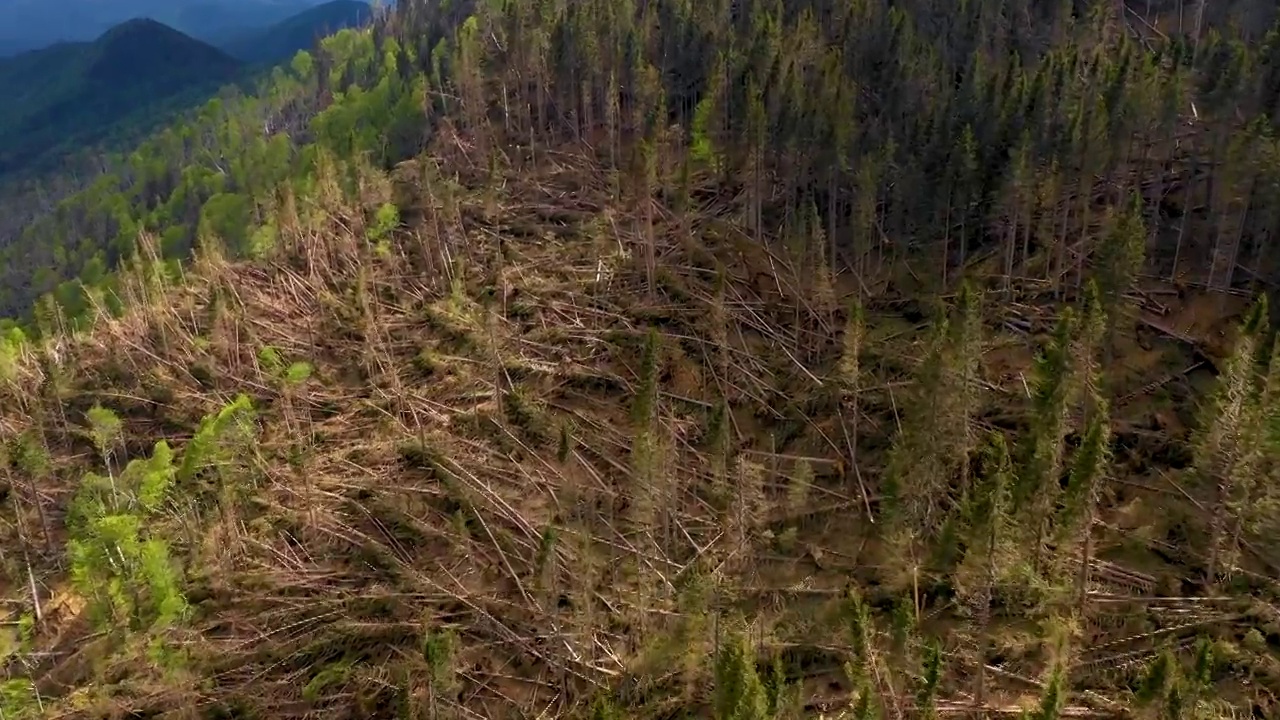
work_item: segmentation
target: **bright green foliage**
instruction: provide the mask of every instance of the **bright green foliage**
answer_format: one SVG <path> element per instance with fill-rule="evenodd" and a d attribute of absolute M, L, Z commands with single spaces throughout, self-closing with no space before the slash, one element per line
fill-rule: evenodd
<path fill-rule="evenodd" d="M 115 492 L 119 494 L 118 510 L 131 512 L 140 512 L 144 515 L 154 513 L 160 510 L 174 481 L 173 453 L 166 442 L 160 441 L 154 447 L 151 457 L 132 459 L 115 481 Z M 113 492 L 111 483 L 108 479 L 89 472 L 84 478 L 69 511 L 69 523 L 74 527 L 79 523 L 91 523 L 94 518 L 105 515 L 113 504 L 108 502 Z"/>
<path fill-rule="evenodd" d="M 916 392 L 912 406 L 904 410 L 903 433 L 896 437 L 885 473 L 882 506 L 883 519 L 891 534 L 917 536 L 926 532 L 931 521 L 935 519 L 939 504 L 938 487 L 945 477 L 944 456 L 936 440 L 953 429 L 941 429 L 942 411 L 939 395 L 945 377 L 947 342 L 949 325 L 945 318 L 935 325 L 928 340 L 929 345 L 916 375 Z"/>
<path fill-rule="evenodd" d="M 242 394 L 236 400 L 215 413 L 205 417 L 191 440 L 185 448 L 182 461 L 176 476 L 179 483 L 188 483 L 204 470 L 231 460 L 231 456 L 244 446 L 256 431 L 254 427 L 254 413 L 250 399 Z"/>
<path fill-rule="evenodd" d="M 146 461 L 133 460 L 126 468 L 124 479 L 129 479 L 132 471 L 138 475 L 136 497 L 143 510 L 149 513 L 158 511 L 175 479 L 175 470 L 173 466 L 172 452 L 165 441 L 160 441 L 154 447 L 152 457 Z"/>
<path fill-rule="evenodd" d="M 1031 712 L 1029 720 L 1057 720 L 1061 717 L 1062 711 L 1066 705 L 1067 695 L 1066 677 L 1065 672 L 1060 665 L 1055 665 L 1051 671 L 1048 679 L 1044 686 L 1038 706 Z"/>
<path fill-rule="evenodd" d="M 272 376 L 277 376 L 284 368 L 285 360 L 280 350 L 272 346 L 265 346 L 260 348 L 257 354 L 258 363 L 265 374 Z"/>
<path fill-rule="evenodd" d="M 30 680 L 23 678 L 16 678 L 0 682 L 0 716 L 7 720 L 24 720 L 37 718 L 42 716 L 40 702 L 37 696 L 38 690 Z"/>
<path fill-rule="evenodd" d="M 1091 279 L 1085 286 L 1078 329 L 1072 344 L 1071 356 L 1072 387 L 1078 401 L 1086 407 L 1096 399 L 1103 397 L 1100 387 L 1101 371 L 1099 355 L 1107 335 L 1110 319 L 1098 284 Z"/>
<path fill-rule="evenodd" d="M 429 631 L 425 633 L 423 641 L 423 658 L 431 672 L 432 682 L 443 687 L 451 683 L 453 678 L 456 637 L 449 629 L 441 631 Z"/>
<path fill-rule="evenodd" d="M 352 661 L 344 660 L 327 666 L 315 674 L 302 690 L 302 697 L 309 702 L 316 702 L 322 697 L 324 692 L 334 686 L 340 686 L 346 682 L 355 666 Z"/>
<path fill-rule="evenodd" d="M 90 601 L 91 612 L 97 622 L 122 624 L 126 627 L 146 628 L 171 624 L 185 616 L 187 605 L 181 591 L 179 572 L 170 558 L 167 544 L 160 537 L 150 537 L 147 528 L 166 498 L 174 479 L 173 456 L 165 442 L 157 443 L 150 458 L 132 460 L 115 483 L 122 502 L 107 504 L 113 488 L 102 478 L 92 474 L 86 475 L 70 511 L 68 521 L 72 536 L 67 548 L 73 583 L 78 591 Z"/>
<path fill-rule="evenodd" d="M 119 440 L 122 431 L 123 423 L 112 411 L 96 404 L 86 414 L 90 427 L 90 434 L 99 452 L 105 456 L 109 453 L 110 448 Z"/>
<path fill-rule="evenodd" d="M 188 605 L 181 588 L 181 577 L 170 557 L 168 545 L 162 540 L 151 538 L 142 543 L 137 557 L 138 571 L 144 580 L 150 603 L 150 615 L 154 620 L 155 625 L 163 627 L 183 619 L 187 615 Z"/>
<path fill-rule="evenodd" d="M 719 650 L 715 657 L 714 678 L 714 707 L 716 720 L 765 720 L 770 717 L 767 692 L 756 670 L 754 655 L 750 652 L 744 637 L 736 633 L 729 633 L 721 638 Z"/>
<path fill-rule="evenodd" d="M 856 587 L 850 586 L 846 591 L 842 604 L 841 613 L 844 622 L 847 639 L 850 644 L 850 658 L 848 666 L 852 674 L 850 680 L 857 683 L 869 676 L 872 649 L 871 640 L 873 631 L 869 610 Z"/>
<path fill-rule="evenodd" d="M 14 382 L 17 376 L 18 368 L 18 362 L 21 357 L 27 342 L 25 335 L 19 327 L 11 327 L 0 334 L 0 382 L 9 383 Z"/>
<path fill-rule="evenodd" d="M 771 664 L 769 674 L 765 680 L 765 687 L 767 698 L 767 718 L 778 718 L 785 717 L 798 704 L 799 685 L 788 682 L 786 668 L 781 655 L 775 655 Z"/>
<path fill-rule="evenodd" d="M 369 232 L 369 238 L 377 242 L 384 239 L 400 224 L 400 216 L 398 208 L 393 203 L 385 203 L 380 206 L 375 215 L 375 221 Z"/>
<path fill-rule="evenodd" d="M 912 597 L 903 595 L 895 602 L 891 618 L 891 642 L 894 652 L 900 656 L 904 654 L 907 650 L 916 628 L 915 606 Z"/>
<path fill-rule="evenodd" d="M 1243 247 L 1265 249 L 1263 240 L 1276 236 L 1270 208 L 1238 208 L 1252 199 L 1275 195 L 1266 177 L 1252 190 L 1234 139 L 1225 160 L 1202 136 L 1229 132 L 1233 122 L 1199 122 L 1197 133 L 1182 132 L 1183 93 L 1201 99 L 1194 80 L 1223 79 L 1244 83 L 1254 68 L 1269 79 L 1270 66 L 1249 47 L 1208 40 L 1194 61 L 1239 69 L 1202 78 L 1200 66 L 1179 70 L 1163 37 L 1117 40 L 1116 19 L 1080 41 L 1061 16 L 1041 24 L 1039 8 L 1026 3 L 966 2 L 701 3 L 685 1 L 401 3 L 401 12 L 368 30 L 342 32 L 278 71 L 258 99 L 227 96 L 112 165 L 105 175 L 0 251 L 0 303 L 22 311 L 31 296 L 52 293 L 40 314 L 44 330 L 51 335 L 67 325 L 54 310 L 73 316 L 88 312 L 88 299 L 111 296 L 117 266 L 142 268 L 160 290 L 161 272 L 169 272 L 196 241 L 224 244 L 228 255 L 322 250 L 331 262 L 331 276 L 312 272 L 306 281 L 341 286 L 343 263 L 371 259 L 325 243 L 324 222 L 345 223 L 370 241 L 375 262 L 364 264 L 354 288 L 313 288 L 324 299 L 330 289 L 350 290 L 333 318 L 390 285 L 371 274 L 419 258 L 397 233 L 400 211 L 382 195 L 383 172 L 435 142 L 447 150 L 427 157 L 443 169 L 414 189 L 421 192 L 425 234 L 476 265 L 471 285 L 488 285 L 493 277 L 477 229 L 513 239 L 519 228 L 487 213 L 481 223 L 466 206 L 474 178 L 449 180 L 443 157 L 460 156 L 481 172 L 489 161 L 488 186 L 477 193 L 506 200 L 526 191 L 522 169 L 599 170 L 600 179 L 618 176 L 623 158 L 643 158 L 645 208 L 653 213 L 616 213 L 591 199 L 589 183 L 572 211 L 557 216 L 596 215 L 601 227 L 628 215 L 655 215 L 657 234 L 672 230 L 665 211 L 670 189 L 663 187 L 668 171 L 682 168 L 679 230 L 693 247 L 654 243 L 664 248 L 663 259 L 686 252 L 714 256 L 682 264 L 672 283 L 696 291 L 699 274 L 733 261 L 730 276 L 738 283 L 742 269 L 719 242 L 750 202 L 754 228 L 766 244 L 775 229 L 805 227 L 806 265 L 797 265 L 797 288 L 779 289 L 788 305 L 794 289 L 796 326 L 779 328 L 778 338 L 795 339 L 796 357 L 783 358 L 782 344 L 768 350 L 756 332 L 741 339 L 742 347 L 729 354 L 728 330 L 749 314 L 754 325 L 779 309 L 771 291 L 754 294 L 765 301 L 737 301 L 730 321 L 722 288 L 713 307 L 711 362 L 720 361 L 701 400 L 715 407 L 704 449 L 687 446 L 688 407 L 682 400 L 661 413 L 670 415 L 669 464 L 652 461 L 659 413 L 656 333 L 651 332 L 639 367 L 633 426 L 638 470 L 647 454 L 645 482 L 687 482 L 654 502 L 650 516 L 667 514 L 674 551 L 635 554 L 666 579 L 695 557 L 717 563 L 717 576 L 762 589 L 770 578 L 731 578 L 742 567 L 769 569 L 747 554 L 750 545 L 701 538 L 705 497 L 696 482 L 733 476 L 731 428 L 742 435 L 743 450 L 759 452 L 759 437 L 783 437 L 778 427 L 803 415 L 807 425 L 775 447 L 778 458 L 825 452 L 857 454 L 860 438 L 870 453 L 857 480 L 882 496 L 885 522 L 851 522 L 847 532 L 828 532 L 809 522 L 799 530 L 825 580 L 833 573 L 831 557 L 871 535 L 865 546 L 874 558 L 854 560 L 859 577 L 892 565 L 917 591 L 892 588 L 900 599 L 891 627 L 895 667 L 871 667 L 877 663 L 870 609 L 855 594 L 845 606 L 857 718 L 876 715 L 876 692 L 900 715 L 918 687 L 880 676 L 920 667 L 912 641 L 914 611 L 955 613 L 957 604 L 941 600 L 936 585 L 952 581 L 950 588 L 975 612 L 972 628 L 980 659 L 991 646 L 989 611 L 1014 548 L 1007 525 L 1024 516 L 1039 553 L 1052 529 L 1066 533 L 1053 550 L 1078 539 L 1106 450 L 1106 408 L 1094 401 L 1101 311 L 1113 322 L 1140 265 L 1148 212 L 1135 203 L 1114 215 L 1102 241 L 1089 237 L 1097 185 L 1146 188 L 1175 172 L 1188 189 L 1183 211 L 1199 202 L 1200 176 L 1215 177 L 1206 201 L 1213 216 L 1227 209 L 1249 227 L 1238 234 Z M 1014 206 L 1006 274 L 1010 298 L 1049 285 L 1070 295 L 1074 267 L 1095 269 L 1082 324 L 1066 312 L 1031 381 L 1031 437 L 1018 447 L 1016 477 L 1002 438 L 993 441 L 970 472 L 980 400 L 977 358 L 982 346 L 977 296 L 963 285 L 957 306 L 922 352 L 865 354 L 861 309 L 851 311 L 835 379 L 818 392 L 791 365 L 829 367 L 835 295 L 821 287 L 808 296 L 807 272 L 839 272 L 841 291 L 910 296 L 912 288 L 955 285 L 949 272 L 959 261 L 960 275 L 978 270 L 972 251 L 988 252 L 992 234 Z M 261 459 L 253 445 L 253 409 L 245 397 L 204 419 L 175 469 L 159 445 L 146 465 L 129 464 L 118 503 L 111 499 L 109 469 L 104 477 L 88 474 L 71 518 L 82 586 L 93 580 L 113 614 L 181 617 L 177 576 L 157 528 L 179 480 L 185 501 L 209 474 L 229 485 L 235 471 Z M 480 592 L 505 593 L 535 557 L 540 570 L 554 566 L 549 504 L 514 530 L 509 522 L 525 515 L 518 502 L 512 510 L 487 497 L 482 506 L 435 505 L 438 489 L 414 493 L 407 514 L 459 518 L 469 534 L 455 533 L 450 541 L 495 543 L 493 559 L 515 559 L 517 568 L 447 580 L 430 566 L 435 549 L 408 547 L 401 567 L 380 567 L 381 577 L 369 594 L 396 594 L 389 604 L 435 604 L 415 581 L 466 583 L 476 603 Z M 343 539 L 374 555 L 410 530 L 384 522 L 363 492 L 328 486 L 325 493 L 287 499 L 297 504 L 280 512 L 275 497 L 246 511 L 244 534 L 266 546 L 289 531 L 326 567 L 315 579 L 364 577 L 363 565 L 323 555 Z M 569 675 L 613 660 L 599 657 L 620 647 L 611 640 L 669 623 L 683 623 L 693 615 L 644 599 L 609 607 L 629 629 L 556 628 L 579 666 L 556 662 L 561 637 L 541 637 L 544 653 L 527 661 L 557 665 L 566 674 L 564 695 L 579 693 L 591 682 Z M 284 396 L 271 410 L 294 447 L 312 444 L 297 395 L 317 369 L 265 347 L 258 357 L 268 383 Z M 819 513 L 850 489 L 825 476 L 815 483 L 813 468 L 801 459 L 787 489 L 776 464 L 766 477 L 744 461 L 753 494 Z M 1201 466 L 1233 482 L 1221 506 L 1238 515 L 1254 496 L 1245 492 L 1247 472 L 1264 464 L 1232 461 L 1233 477 L 1221 474 L 1227 452 L 1244 458 L 1247 421 L 1223 424 L 1220 412 L 1213 427 L 1227 427 Z M 342 686 L 382 674 L 383 667 L 351 668 L 346 659 L 290 677 L 295 690 L 305 686 L 306 699 L 365 702 L 361 693 Z M 715 709 L 723 717 L 757 717 L 755 662 L 733 654 L 717 656 L 717 685 L 736 688 Z M 571 532 L 612 561 L 634 543 L 635 535 L 609 527 L 607 548 L 591 514 L 618 512 L 619 503 L 577 503 Z M 607 492 L 619 478 L 606 476 L 600 455 L 617 443 L 593 444 L 600 437 L 595 423 L 582 426 L 582 466 L 564 469 L 566 484 L 596 479 Z M 756 354 L 769 353 L 796 376 L 762 394 L 774 407 L 752 407 L 764 378 L 734 377 Z M 1276 105 L 1216 88 L 1211 115 L 1260 114 Z M 927 647 L 923 690 L 916 697 L 926 715 L 937 698 L 938 648 Z M 555 160 L 569 141 L 615 159 L 613 168 Z M 930 544 L 953 547 L 971 570 L 965 578 L 949 557 L 943 573 L 921 561 Z M 896 361 L 925 356 L 916 393 L 893 393 L 902 369 Z M 326 454 L 326 468 L 378 463 L 379 451 Z M 25 351 L 13 342 L 0 347 L 0 372 L 12 381 Z M 886 476 L 876 467 L 888 427 L 903 426 Z M 465 486 L 503 494 L 502 469 L 476 463 L 476 471 L 495 471 Z M 162 258 L 134 265 L 141 230 L 160 241 Z M 461 271 L 452 280 L 452 307 L 461 315 L 474 309 Z M 764 682 L 765 714 L 778 712 L 784 672 Z M 1245 419 L 1270 404 L 1256 399 L 1256 378 L 1241 383 Z M 108 418 L 92 423 L 102 449 L 120 445 Z M 155 327 L 176 334 L 199 323 L 178 314 Z M 503 630 L 509 617 L 465 633 L 468 643 Z M 573 458 L 575 439 L 564 424 L 558 456 L 562 464 Z M 1142 104 L 1156 96 L 1174 98 L 1163 120 Z M 681 628 L 687 654 L 703 651 L 698 632 Z M 255 594 L 253 607 L 310 603 Z M 1167 234 L 1159 207 L 1151 211 L 1153 241 Z M 1015 203 L 1001 202 L 1003 178 L 1016 177 Z M 562 610 L 525 597 L 519 613 Z M 458 375 L 442 382 L 442 395 L 476 379 Z M 538 454 L 506 449 L 493 465 L 520 454 L 532 468 Z M 396 345 L 412 332 L 405 325 L 387 325 Z M 1013 286 L 1015 243 L 1022 245 L 1023 266 Z M 1063 449 L 1065 436 L 1078 429 L 1085 445 Z M 1185 212 L 1194 235 L 1203 235 L 1200 213 Z M 670 314 L 672 343 L 688 308 Z M 639 235 L 627 222 L 598 235 Z M 1038 168 L 1062 169 L 1043 190 Z M 861 381 L 869 402 L 848 412 Z M 836 251 L 819 261 L 811 260 L 826 239 Z M 1244 528 L 1219 522 L 1220 535 L 1228 539 Z M 1066 495 L 1058 493 L 1064 466 L 1072 467 Z M 941 267 L 928 267 L 936 246 L 944 244 Z M 1233 259 L 1267 273 L 1262 258 Z M 512 616 L 509 630 L 522 634 L 530 625 Z M 993 421 L 1004 429 L 1025 418 L 1002 416 Z M 450 653 L 432 650 L 428 635 L 425 663 Z M 1196 158 L 1233 169 L 1194 168 Z M 575 556 L 582 564 L 625 565 Z M 505 260 L 524 259 L 513 242 Z M 1022 23 L 1037 28 L 1034 38 L 1022 37 Z M 417 666 L 412 650 L 395 661 Z M 16 506 L 38 493 L 14 493 Z M 518 417 L 517 393 L 505 409 Z M 491 438 L 468 437 L 475 450 Z M 719 188 L 707 172 L 725 173 Z M 818 417 L 829 405 L 841 417 Z M 464 483 L 454 482 L 444 493 L 453 496 Z M 577 639 L 601 637 L 601 648 Z M 555 685 L 554 670 L 539 681 Z M 1082 427 L 1070 427 L 1076 408 Z"/>
<path fill-rule="evenodd" d="M 717 108 L 713 96 L 707 96 L 696 106 L 692 127 L 692 138 L 690 150 L 690 157 L 715 169 L 719 168 L 719 161 L 710 134 L 714 116 Z"/>
<path fill-rule="evenodd" d="M 29 430 L 20 434 L 12 441 L 11 460 L 15 462 L 19 470 L 25 474 L 38 479 L 43 477 L 51 470 L 51 463 L 48 452 L 34 431 Z"/>
<path fill-rule="evenodd" d="M 266 223 L 254 229 L 249 237 L 247 254 L 252 257 L 257 258 L 265 257 L 276 248 L 279 238 L 278 228 L 272 223 Z"/>
<path fill-rule="evenodd" d="M 935 638 L 925 644 L 925 652 L 922 672 L 917 693 L 917 706 L 920 718 L 926 720 L 936 716 L 936 702 L 942 673 L 943 659 L 941 646 Z"/>
<path fill-rule="evenodd" d="M 284 371 L 282 378 L 287 387 L 296 387 L 307 381 L 312 376 L 313 368 L 309 363 L 302 361 L 297 361 L 289 365 Z"/>

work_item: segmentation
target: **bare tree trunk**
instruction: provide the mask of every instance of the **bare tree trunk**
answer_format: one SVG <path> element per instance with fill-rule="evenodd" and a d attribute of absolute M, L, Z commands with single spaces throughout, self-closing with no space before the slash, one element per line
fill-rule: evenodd
<path fill-rule="evenodd" d="M 1087 610 L 1088 590 L 1094 549 L 1092 527 L 1094 516 L 1096 500 L 1092 490 L 1088 499 L 1084 521 L 1084 541 L 1081 553 L 1081 565 L 1077 582 L 1077 613 L 1082 618 Z"/>
<path fill-rule="evenodd" d="M 1230 479 L 1230 470 L 1219 475 L 1217 482 L 1217 495 L 1210 524 L 1210 538 L 1206 570 L 1206 584 L 1211 586 L 1217 582 L 1221 555 L 1221 548 L 1225 533 L 1229 499 L 1232 483 Z"/>
<path fill-rule="evenodd" d="M 946 210 L 944 220 L 941 270 L 942 286 L 945 292 L 948 280 L 948 272 L 951 232 L 952 201 L 954 188 L 948 187 Z"/>
<path fill-rule="evenodd" d="M 1245 199 L 1245 204 L 1241 211 L 1240 217 L 1234 240 L 1230 249 L 1224 284 L 1224 289 L 1230 290 L 1234 282 L 1234 277 L 1239 258 L 1240 249 L 1252 206 L 1252 198 L 1254 191 L 1255 178 Z"/>
<path fill-rule="evenodd" d="M 1061 230 L 1055 234 L 1056 250 L 1057 259 L 1053 277 L 1053 283 L 1055 299 L 1061 300 L 1064 295 L 1062 284 L 1067 271 L 1066 246 L 1066 236 L 1070 219 L 1070 200 L 1068 197 L 1063 204 Z"/>
<path fill-rule="evenodd" d="M 1003 291 L 1006 296 L 1011 295 L 1011 280 L 1018 226 L 1018 212 L 1015 210 L 1008 230 L 1006 234 L 1004 266 Z"/>
<path fill-rule="evenodd" d="M 1171 282 L 1175 280 L 1181 255 L 1182 245 L 1185 237 L 1190 215 L 1192 211 L 1192 189 L 1198 164 L 1198 157 L 1193 154 L 1191 163 L 1191 167 L 1184 192 L 1183 212 L 1175 245 L 1175 253 L 1169 279 Z"/>
<path fill-rule="evenodd" d="M 1203 17 L 1206 4 L 1206 0 L 1199 0 L 1196 16 L 1194 31 L 1194 49 L 1197 56 L 1201 38 Z"/>

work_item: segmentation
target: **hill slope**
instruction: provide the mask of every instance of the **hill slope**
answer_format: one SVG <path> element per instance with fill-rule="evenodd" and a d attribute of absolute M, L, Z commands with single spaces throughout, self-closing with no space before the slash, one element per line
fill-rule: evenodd
<path fill-rule="evenodd" d="M 116 26 L 91 43 L 65 43 L 0 61 L 0 90 L 8 100 L 0 110 L 0 173 L 15 171 L 60 147 L 73 147 L 98 141 L 118 122 L 156 122 L 159 108 L 182 95 L 210 91 L 236 77 L 241 65 L 222 52 L 152 20 L 134 20 Z"/>
<path fill-rule="evenodd" d="M 333 0 L 311 8 L 264 29 L 242 34 L 233 40 L 219 45 L 226 53 L 247 63 L 262 65 L 278 63 L 290 59 L 300 50 L 308 50 L 314 47 L 319 38 L 332 34 L 343 28 L 361 26 L 368 22 L 372 15 L 372 8 L 368 3 L 355 0 Z"/>
<path fill-rule="evenodd" d="M 1199 720 L 1275 716 L 1280 705 L 1280 349 L 1262 289 L 1276 279 L 1280 31 L 1267 38 L 1163 36 L 1104 2 L 1082 20 L 1067 5 L 818 0 L 553 3 L 412 2 L 366 29 L 342 31 L 273 76 L 261 96 L 219 103 L 138 149 L 121 172 L 69 200 L 4 255 L 3 272 L 48 293 L 32 315 L 35 340 L 15 328 L 0 335 L 0 576 L 3 715 L 125 719 L 181 712 L 216 718 L 514 718 L 790 720 L 806 717 L 912 720 L 954 716 Z"/>
<path fill-rule="evenodd" d="M 857 284 L 781 260 L 712 213 L 661 211 L 651 231 L 630 203 L 613 198 L 593 158 L 569 146 L 539 169 L 467 171 L 458 150 L 443 144 L 390 178 L 357 164 L 360 190 L 348 195 L 326 174 L 298 207 L 325 207 L 325 214 L 281 215 L 277 251 L 255 264 L 204 256 L 178 285 L 142 265 L 121 287 L 133 310 L 61 345 L 58 376 L 41 374 L 38 351 L 18 347 L 9 390 L 33 409 L 10 403 L 0 421 L 25 447 L 44 436 L 48 470 L 15 453 L 14 478 L 39 471 L 47 518 L 27 499 L 16 546 L 76 546 L 78 582 L 47 575 L 43 662 L 32 673 L 44 703 L 75 718 L 145 712 L 185 699 L 214 714 L 271 717 L 393 717 L 455 713 L 497 718 L 538 707 L 556 717 L 590 717 L 592 702 L 624 707 L 622 717 L 740 717 L 720 710 L 711 689 L 730 682 L 708 659 L 731 662 L 733 650 L 778 666 L 789 688 L 776 719 L 850 705 L 869 669 L 886 710 L 914 718 L 912 686 L 935 645 L 947 662 L 933 703 L 955 712 L 969 704 L 976 657 L 993 664 L 983 702 L 994 709 L 1030 705 L 1040 693 L 1033 682 L 1058 664 L 1071 677 L 1070 712 L 1120 717 L 1149 659 L 1202 638 L 1217 659 L 1194 703 L 1271 703 L 1279 678 L 1274 652 L 1258 634 L 1242 649 L 1236 638 L 1279 628 L 1261 598 L 1188 598 L 1181 586 L 1193 544 L 1175 544 L 1178 532 L 1205 538 L 1192 506 L 1151 488 L 1152 458 L 1174 455 L 1189 439 L 1176 419 L 1158 438 L 1143 430 L 1165 411 L 1142 402 L 1114 413 L 1117 482 L 1100 489 L 1088 621 L 1073 619 L 1076 539 L 1055 540 L 1054 587 L 1022 578 L 1030 504 L 998 531 L 1001 579 L 986 625 L 973 625 L 970 608 L 983 594 L 985 526 L 954 526 L 935 556 L 913 562 L 890 531 L 888 475 L 906 446 L 930 463 L 963 434 L 930 435 L 932 451 L 892 429 L 928 422 L 927 402 L 982 433 L 989 423 L 1017 428 L 1007 442 L 1020 447 L 1035 417 L 1019 372 L 1040 392 L 1027 340 L 1000 328 L 998 303 L 977 324 L 978 363 L 968 372 L 946 364 L 941 384 L 928 380 L 938 341 L 887 302 L 866 308 L 858 400 L 844 394 L 849 317 L 834 302 Z M 861 661 L 847 633 L 852 582 L 872 609 L 874 655 Z M 101 544 L 108 522 L 134 528 L 129 544 L 148 576 L 114 570 Z M 977 488 L 1008 470 L 984 439 L 972 467 Z M 954 500 L 938 478 L 913 480 L 934 485 L 937 512 Z M 1116 383 L 1116 397 L 1138 391 L 1156 373 Z M 1170 365 L 1187 361 L 1176 343 L 1157 343 Z M 962 400 L 963 372 L 983 391 Z M 9 593 L 21 602 L 21 568 L 15 568 Z M 1264 580 L 1249 578 L 1251 591 L 1272 598 Z M 116 577 L 127 594 L 98 592 Z M 21 395 L 44 378 L 47 396 Z M 1248 686 L 1231 666 L 1251 667 Z M 754 662 L 733 672 L 755 677 Z"/>

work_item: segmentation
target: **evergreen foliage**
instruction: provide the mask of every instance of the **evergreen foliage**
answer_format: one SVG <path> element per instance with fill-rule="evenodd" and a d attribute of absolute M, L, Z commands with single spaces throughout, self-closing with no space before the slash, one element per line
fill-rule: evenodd
<path fill-rule="evenodd" d="M 1213 716 L 1280 707 L 1272 606 L 1276 600 L 1280 362 L 1262 301 L 1231 338 L 1216 331 L 1276 275 L 1274 38 L 1254 38 L 1215 13 L 1178 32 L 1165 3 L 1130 5 L 853 0 L 400 2 L 367 28 L 341 30 L 277 70 L 252 95 L 230 92 L 106 167 L 0 250 L 2 305 L 23 317 L 0 334 L 0 546 L 6 598 L 30 636 L 14 653 L 60 718 L 158 714 L 187 697 L 216 717 L 709 717 L 758 720 L 821 714 L 897 720 L 963 714 Z M 4 686 L 4 711 L 28 712 L 21 685 Z M 75 652 L 55 668 L 32 659 Z"/>

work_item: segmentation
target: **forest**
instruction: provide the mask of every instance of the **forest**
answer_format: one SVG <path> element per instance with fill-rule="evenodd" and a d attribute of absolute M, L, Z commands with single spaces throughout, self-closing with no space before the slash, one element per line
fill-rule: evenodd
<path fill-rule="evenodd" d="M 0 342 L 1 711 L 5 718 L 859 718 L 1267 718 L 1280 714 L 1280 337 L 1273 328 L 1280 204 L 1280 29 L 1275 9 L 1261 2 L 937 0 L 402 0 L 366 28 L 342 30 L 277 69 L 252 93 L 232 89 L 143 143 L 0 249 L 5 322 Z"/>

